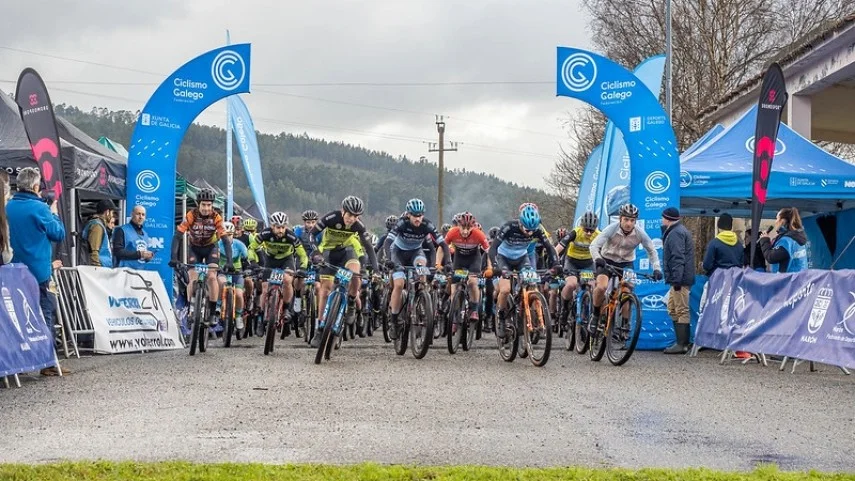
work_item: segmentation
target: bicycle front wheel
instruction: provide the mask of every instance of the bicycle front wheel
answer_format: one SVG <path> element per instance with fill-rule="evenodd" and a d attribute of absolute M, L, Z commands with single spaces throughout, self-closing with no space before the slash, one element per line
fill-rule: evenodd
<path fill-rule="evenodd" d="M 464 311 L 463 307 L 464 297 L 464 293 L 459 291 L 455 293 L 450 304 L 449 312 L 447 316 L 449 320 L 449 325 L 447 331 L 447 338 L 448 350 L 450 354 L 455 354 L 460 347 L 464 332 Z"/>
<path fill-rule="evenodd" d="M 526 294 L 528 297 L 528 307 L 527 319 L 523 318 L 523 327 L 524 339 L 530 360 L 535 367 L 543 367 L 548 361 L 550 354 L 553 334 L 552 325 L 546 300 L 542 293 L 537 291 L 531 291 Z"/>
<path fill-rule="evenodd" d="M 264 355 L 269 355 L 273 350 L 275 340 L 279 308 L 279 293 L 278 289 L 270 289 L 268 293 L 265 317 L 266 325 L 266 332 L 264 350 Z"/>
<path fill-rule="evenodd" d="M 223 346 L 227 348 L 230 347 L 232 338 L 235 333 L 235 308 L 234 304 L 235 292 L 232 288 L 226 288 L 224 294 L 224 300 L 223 305 L 224 313 L 223 317 L 224 323 L 224 329 L 222 335 L 222 340 Z"/>
<path fill-rule="evenodd" d="M 624 293 L 621 297 L 620 306 L 614 313 L 606 342 L 608 359 L 614 366 L 621 366 L 629 360 L 635 350 L 641 331 L 642 316 L 640 303 L 635 293 Z"/>
<path fill-rule="evenodd" d="M 577 354 L 585 354 L 589 347 L 589 335 L 588 324 L 592 314 L 592 299 L 591 294 L 587 288 L 580 298 L 577 308 L 579 313 L 570 327 L 575 331 L 575 350 Z"/>
<path fill-rule="evenodd" d="M 206 314 L 206 294 L 203 289 L 197 287 L 194 293 L 193 305 L 194 307 L 194 314 L 192 319 L 190 347 L 189 355 L 194 356 L 199 345 L 200 333 L 204 328 L 202 321 Z"/>
<path fill-rule="evenodd" d="M 414 307 L 414 316 L 410 317 L 413 321 L 410 332 L 410 338 L 412 353 L 416 359 L 422 359 L 427 353 L 433 340 L 434 328 L 434 314 L 432 301 L 429 293 L 423 290 L 416 295 Z"/>
<path fill-rule="evenodd" d="M 320 364 L 323 358 L 329 360 L 334 341 L 334 326 L 337 320 L 336 318 L 340 309 L 342 300 L 340 292 L 336 291 L 331 294 L 327 301 L 328 309 L 325 309 L 326 317 L 324 320 L 324 326 L 320 343 L 315 358 L 315 364 Z"/>

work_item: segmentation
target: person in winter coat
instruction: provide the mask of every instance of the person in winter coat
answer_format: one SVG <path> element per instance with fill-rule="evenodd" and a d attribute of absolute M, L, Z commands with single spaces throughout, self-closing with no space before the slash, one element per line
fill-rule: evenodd
<path fill-rule="evenodd" d="M 676 338 L 675 344 L 665 349 L 664 354 L 679 354 L 688 352 L 690 324 L 689 291 L 694 283 L 695 271 L 694 243 L 692 235 L 681 221 L 679 210 L 671 206 L 663 210 L 662 219 L 663 243 L 663 266 L 665 283 L 671 285 L 668 302 L 668 311 L 674 323 Z"/>
<path fill-rule="evenodd" d="M 103 199 L 98 202 L 96 208 L 96 213 L 87 223 L 84 227 L 82 234 L 83 238 L 86 239 L 86 247 L 89 254 L 89 265 L 108 268 L 113 267 L 113 254 L 110 240 L 111 234 L 109 225 L 111 221 L 115 207 L 112 201 L 108 199 Z"/>
<path fill-rule="evenodd" d="M 772 272 L 799 272 L 808 269 L 806 244 L 807 240 L 798 210 L 794 207 L 779 210 L 776 218 L 775 229 L 772 233 L 764 233 L 759 240 L 759 247 L 762 251 L 764 257 L 769 264 Z"/>
<path fill-rule="evenodd" d="M 758 240 L 758 246 L 755 250 L 753 268 L 755 271 L 762 272 L 766 272 L 767 263 L 759 246 L 759 234 L 755 234 Z M 751 268 L 752 266 L 751 262 L 750 245 L 752 235 L 755 235 L 750 228 L 745 231 L 745 236 L 743 262 L 743 267 Z"/>
<path fill-rule="evenodd" d="M 707 275 L 711 277 L 716 269 L 727 269 L 733 267 L 741 267 L 743 262 L 744 249 L 741 241 L 733 230 L 733 219 L 731 215 L 724 213 L 719 217 L 717 225 L 719 232 L 713 240 L 708 244 L 702 266 Z"/>

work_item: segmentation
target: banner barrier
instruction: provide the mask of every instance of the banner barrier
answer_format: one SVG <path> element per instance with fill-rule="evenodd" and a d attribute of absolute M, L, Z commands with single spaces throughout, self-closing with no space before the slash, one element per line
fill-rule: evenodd
<path fill-rule="evenodd" d="M 108 269 L 89 266 L 76 267 L 85 303 L 94 333 L 94 353 L 117 353 L 162 350 L 183 349 L 183 344 L 176 317 L 163 283 L 156 271 L 142 271 L 126 268 Z"/>
<path fill-rule="evenodd" d="M 24 264 L 11 264 L 0 267 L 0 294 L 3 300 L 3 308 L 0 308 L 0 377 L 26 372 L 36 371 L 56 364 L 53 339 L 41 311 L 39 301 L 40 297 L 38 283 Z"/>
<path fill-rule="evenodd" d="M 828 271 L 822 270 L 808 270 L 796 273 L 762 273 L 747 269 L 732 268 L 715 270 L 707 289 L 707 304 L 701 313 L 695 338 L 696 345 L 721 350 L 743 351 L 788 357 L 855 369 L 855 270 Z"/>

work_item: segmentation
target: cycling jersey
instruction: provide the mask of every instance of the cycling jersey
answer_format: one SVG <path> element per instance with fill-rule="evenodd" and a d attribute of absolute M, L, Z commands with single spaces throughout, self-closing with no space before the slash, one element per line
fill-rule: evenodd
<path fill-rule="evenodd" d="M 454 249 L 455 255 L 468 256 L 479 252 L 479 248 L 488 251 L 490 245 L 484 233 L 477 229 L 473 229 L 468 237 L 463 237 L 459 227 L 456 226 L 451 228 L 445 237 L 445 241 L 449 244 L 449 247 Z"/>
<path fill-rule="evenodd" d="M 658 255 L 652 241 L 646 232 L 637 225 L 629 234 L 624 233 L 618 221 L 607 226 L 594 240 L 590 246 L 591 257 L 595 260 L 601 257 L 614 263 L 631 263 L 635 261 L 637 246 L 642 245 L 648 254 L 653 270 L 661 270 Z"/>
<path fill-rule="evenodd" d="M 232 249 L 233 265 L 235 269 L 239 271 L 243 268 L 242 260 L 248 258 L 248 248 L 240 239 L 232 239 Z M 222 240 L 219 240 L 218 247 L 221 251 L 225 251 L 224 245 Z M 222 255 L 219 260 L 219 264 L 221 268 L 225 265 L 225 259 Z"/>
<path fill-rule="evenodd" d="M 314 236 L 312 236 L 310 231 L 306 230 L 304 226 L 300 225 L 300 226 L 295 227 L 294 231 L 295 235 L 299 238 L 307 254 L 311 255 L 317 248 L 318 239 Z"/>
<path fill-rule="evenodd" d="M 321 240 L 317 247 L 319 252 L 324 252 L 336 250 L 343 250 L 349 247 L 356 251 L 355 245 L 358 244 L 368 256 L 370 263 L 374 270 L 379 270 L 375 253 L 370 242 L 370 234 L 366 230 L 364 224 L 358 219 L 349 227 L 345 225 L 342 211 L 333 211 L 322 217 L 312 230 L 311 235 L 315 236 L 322 234 Z"/>
<path fill-rule="evenodd" d="M 294 232 L 288 228 L 282 237 L 277 237 L 269 227 L 254 237 L 250 245 L 250 249 L 261 249 L 271 260 L 283 260 L 296 254 L 300 261 L 300 267 L 304 269 L 308 266 L 308 258 L 301 242 Z"/>
<path fill-rule="evenodd" d="M 496 254 L 508 259 L 515 260 L 528 256 L 528 249 L 533 239 L 539 242 L 546 250 L 549 257 L 549 265 L 555 264 L 557 255 L 554 248 L 548 240 L 545 232 L 541 226 L 527 234 L 523 232 L 518 220 L 512 220 L 503 225 L 498 234 L 491 247 L 490 254 L 493 260 Z"/>
<path fill-rule="evenodd" d="M 237 240 L 241 241 L 247 248 L 247 259 L 250 264 L 259 264 L 259 258 L 256 249 L 250 249 L 251 241 L 255 234 L 244 231 L 242 235 L 235 238 Z"/>
<path fill-rule="evenodd" d="M 430 220 L 424 218 L 419 226 L 416 226 L 411 223 L 408 216 L 400 218 L 396 225 L 390 232 L 390 236 L 394 236 L 393 244 L 400 250 L 415 250 L 422 247 L 426 239 L 430 236 L 435 239 L 435 243 L 439 244 L 443 242 L 443 238 Z"/>
<path fill-rule="evenodd" d="M 216 244 L 219 238 L 225 235 L 224 221 L 221 215 L 215 212 L 209 216 L 203 216 L 196 208 L 186 214 L 185 218 L 177 228 L 177 231 L 182 234 L 187 233 L 189 242 L 191 246 L 202 247 L 210 246 Z"/>
<path fill-rule="evenodd" d="M 577 227 L 566 235 L 559 243 L 562 247 L 566 256 L 573 259 L 580 260 L 592 260 L 590 245 L 601 232 L 597 230 L 590 234 L 586 233 L 582 227 Z"/>

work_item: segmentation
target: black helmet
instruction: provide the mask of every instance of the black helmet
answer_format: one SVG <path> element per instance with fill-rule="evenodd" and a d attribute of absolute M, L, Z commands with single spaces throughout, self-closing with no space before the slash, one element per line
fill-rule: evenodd
<path fill-rule="evenodd" d="M 394 228 L 398 221 L 398 217 L 394 215 L 391 215 L 387 217 L 385 221 L 385 225 L 387 230 L 392 230 L 390 229 Z"/>
<path fill-rule="evenodd" d="M 638 218 L 639 212 L 638 208 L 634 205 L 630 203 L 622 205 L 619 210 L 619 216 L 623 217 L 634 218 Z"/>
<path fill-rule="evenodd" d="M 213 190 L 209 189 L 202 189 L 199 193 L 197 197 L 198 202 L 214 202 L 215 198 L 215 194 Z"/>
<path fill-rule="evenodd" d="M 305 221 L 318 220 L 319 218 L 319 214 L 317 211 L 313 210 L 307 210 L 302 213 L 302 220 Z"/>
<path fill-rule="evenodd" d="M 597 229 L 598 225 L 598 217 L 594 212 L 588 211 L 583 214 L 580 221 L 580 226 L 584 229 L 593 230 Z M 636 210 L 636 217 L 637 215 L 637 208 Z M 621 208 L 621 212 L 624 210 Z"/>
<path fill-rule="evenodd" d="M 494 226 L 489 229 L 488 234 L 488 235 L 491 240 L 496 238 L 499 232 L 500 228 L 498 226 Z"/>
<path fill-rule="evenodd" d="M 450 224 L 446 223 L 441 226 L 441 234 L 446 235 L 452 227 Z"/>
<path fill-rule="evenodd" d="M 346 197 L 342 202 L 341 206 L 344 211 L 350 214 L 357 216 L 364 214 L 364 206 L 363 202 L 360 198 L 351 195 Z"/>

